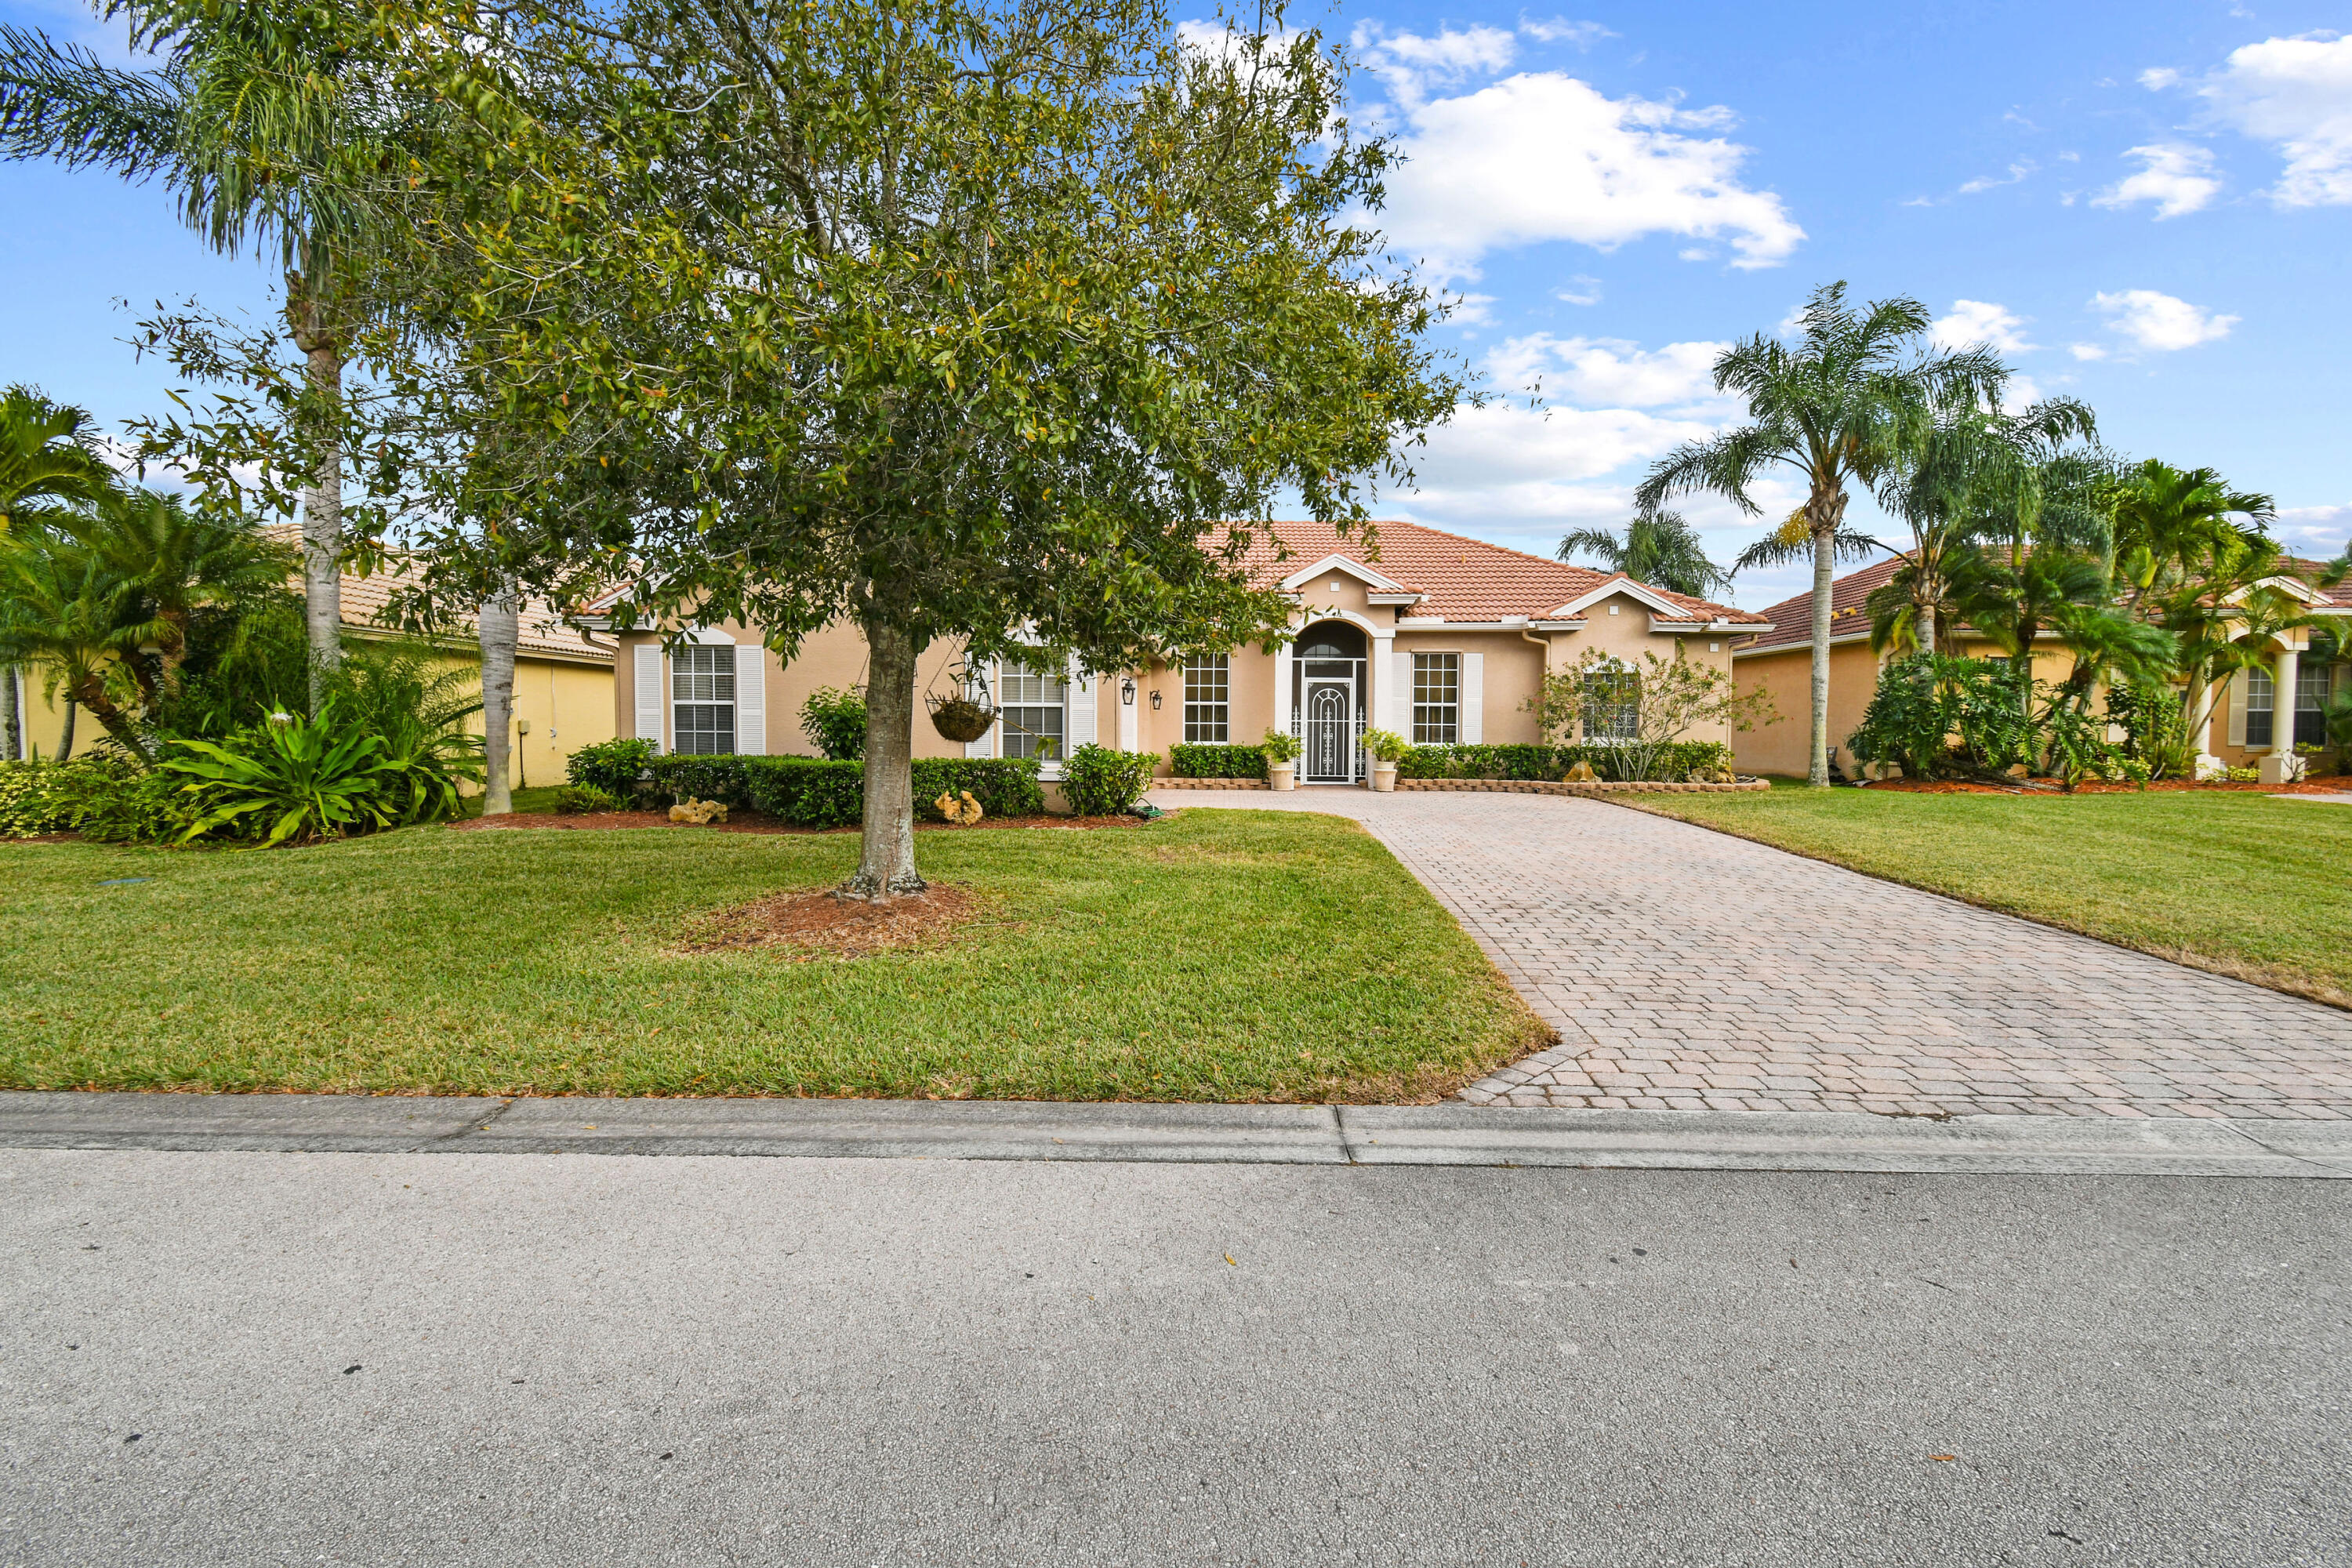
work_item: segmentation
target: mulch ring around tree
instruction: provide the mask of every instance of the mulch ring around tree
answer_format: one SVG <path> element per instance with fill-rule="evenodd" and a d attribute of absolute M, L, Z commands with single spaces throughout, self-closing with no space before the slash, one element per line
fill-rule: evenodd
<path fill-rule="evenodd" d="M 2271 795 L 2292 794 L 2327 795 L 2352 791 L 2352 777 L 2306 779 L 2294 783 L 2265 784 L 2254 782 L 2200 783 L 2183 780 L 2158 781 L 2144 786 L 2129 783 L 2084 782 L 2075 786 L 2074 794 L 2140 793 L 2207 792 L 2234 792 Z M 1881 780 L 1857 786 L 1875 791 L 1905 793 L 2011 795 L 2063 793 L 2055 780 L 2039 778 L 2008 785 L 1963 781 Z"/>
<path fill-rule="evenodd" d="M 807 962 L 820 958 L 856 959 L 888 951 L 940 945 L 972 925 L 990 905 L 965 889 L 934 882 L 925 895 L 876 903 L 835 897 L 828 889 L 785 892 L 697 919 L 688 930 L 686 952 L 765 951 L 789 962 Z"/>
<path fill-rule="evenodd" d="M 490 818 L 475 818 L 448 824 L 456 831 L 524 829 L 614 829 L 673 828 L 698 831 L 791 835 L 861 832 L 856 825 L 827 829 L 793 826 L 750 810 L 735 810 L 727 822 L 699 825 L 671 822 L 664 811 L 625 811 L 564 816 L 538 813 L 516 813 Z M 1142 826 L 1146 819 L 1131 816 L 1075 816 L 1033 815 L 1004 817 L 986 817 L 969 826 L 918 820 L 914 826 L 919 831 L 963 831 L 1010 828 L 1078 830 Z"/>

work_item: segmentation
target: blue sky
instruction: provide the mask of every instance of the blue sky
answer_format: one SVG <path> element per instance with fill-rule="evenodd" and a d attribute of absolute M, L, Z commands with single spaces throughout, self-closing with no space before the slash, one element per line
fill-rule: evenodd
<path fill-rule="evenodd" d="M 1781 323 L 1814 285 L 1844 278 L 1860 296 L 1911 294 L 1931 307 L 1947 336 L 2001 346 L 2032 388 L 2084 397 L 2118 449 L 2219 468 L 2231 482 L 2278 497 L 2283 537 L 2306 554 L 2335 554 L 2352 531 L 2352 310 L 2345 306 L 2344 258 L 2352 252 L 2352 38 L 2342 5 L 2230 4 L 1710 5 L 1654 3 L 1570 11 L 1362 4 L 1295 12 L 1290 21 L 1351 40 L 1365 64 L 1353 113 L 1397 135 L 1408 160 L 1392 179 L 1382 226 L 1468 302 L 1438 336 L 1507 388 L 1543 375 L 1548 414 L 1508 404 L 1465 414 L 1431 436 L 1415 492 L 1391 496 L 1382 511 L 1546 553 L 1567 527 L 1622 522 L 1632 485 L 1658 452 L 1737 416 L 1709 393 L 1706 370 L 1718 344 Z M 161 190 L 22 163 L 0 166 L 0 373 L 89 406 L 106 422 L 163 408 L 167 377 L 121 345 L 138 305 L 195 295 L 215 307 L 270 309 L 268 269 L 212 256 L 177 224 Z M 1725 560 L 1767 525 L 1713 502 L 1685 508 Z M 0 0 L 0 17 L 105 42 L 80 10 Z M 1794 574 L 1749 574 L 1737 596 L 1753 606 L 1797 591 Z"/>

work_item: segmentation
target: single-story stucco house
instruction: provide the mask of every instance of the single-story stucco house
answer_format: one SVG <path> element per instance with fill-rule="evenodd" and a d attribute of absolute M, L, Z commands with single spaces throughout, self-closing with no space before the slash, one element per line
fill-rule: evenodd
<path fill-rule="evenodd" d="M 1046 753 L 1048 779 L 1058 759 L 1085 743 L 1162 754 L 1179 742 L 1250 743 L 1277 726 L 1302 738 L 1301 784 L 1360 783 L 1365 764 L 1358 740 L 1367 728 L 1389 729 L 1417 743 L 1531 742 L 1540 738 L 1531 704 L 1546 671 L 1573 663 L 1588 647 L 1629 658 L 1675 652 L 1728 672 L 1734 638 L 1770 630 L 1769 617 L 1652 587 L 1622 574 L 1578 567 L 1407 522 L 1376 523 L 1370 542 L 1309 521 L 1251 524 L 1256 541 L 1244 565 L 1259 584 L 1278 584 L 1296 605 L 1289 640 L 1275 647 L 1182 654 L 1108 678 L 1008 660 L 982 672 L 1002 716 L 990 733 L 966 745 L 943 739 L 918 714 L 916 755 L 1024 756 Z M 653 630 L 617 630 L 593 613 L 582 624 L 614 635 L 620 647 L 614 723 L 619 734 L 653 740 L 666 752 L 814 754 L 800 730 L 801 707 L 815 689 L 862 685 L 867 662 L 861 633 L 843 623 L 807 638 L 786 665 L 752 628 L 732 624 L 690 628 L 670 639 Z M 948 693 L 961 649 L 942 640 L 919 659 L 918 692 Z M 1730 740 L 1722 732 L 1693 732 L 1690 740 Z"/>
<path fill-rule="evenodd" d="M 530 599 L 520 614 L 510 758 L 515 786 L 560 784 L 565 777 L 565 760 L 579 747 L 613 739 L 613 650 L 586 636 L 551 604 Z M 386 572 L 367 577 L 346 573 L 341 578 L 341 614 L 346 637 L 363 642 L 404 637 L 383 616 L 392 595 L 402 585 L 404 571 L 395 558 Z M 42 670 L 20 668 L 0 675 L 17 681 L 23 723 L 21 743 L 27 756 L 56 757 L 64 736 L 65 700 L 45 701 Z M 472 618 L 465 616 L 440 637 L 421 639 L 448 668 L 478 671 L 479 655 Z M 84 712 L 75 723 L 76 753 L 97 742 L 105 731 Z"/>
<path fill-rule="evenodd" d="M 2312 641 L 2307 628 L 2270 639 L 2268 665 L 2227 679 L 2200 746 L 2203 755 L 2232 767 L 2261 767 L 2268 783 L 2289 775 L 2294 745 L 2325 743 L 2323 711 L 2333 692 L 2352 688 L 2352 662 L 2305 660 Z M 1772 698 L 1780 718 L 1734 738 L 1736 765 L 1746 773 L 1801 777 L 1809 769 L 1811 600 L 1808 591 L 1764 610 L 1773 628 L 1738 641 L 1732 653 L 1741 687 L 1762 689 Z M 1902 563 L 1891 557 L 1835 580 L 1832 588 L 1829 724 L 1830 743 L 1840 748 L 1861 722 L 1887 658 L 1871 651 L 1867 597 L 1895 576 Z M 2290 559 L 2290 574 L 2265 580 L 2301 599 L 2313 616 L 2334 618 L 2352 633 L 2352 580 L 2327 590 L 2317 586 L 2322 563 Z M 2062 682 L 2073 669 L 2073 655 L 2046 631 L 2032 653 L 2036 679 Z M 1954 631 L 1961 652 L 1975 657 L 2000 657 L 1990 640 L 1964 625 Z M 2294 692 L 2293 724 L 2280 721 L 2278 693 Z"/>

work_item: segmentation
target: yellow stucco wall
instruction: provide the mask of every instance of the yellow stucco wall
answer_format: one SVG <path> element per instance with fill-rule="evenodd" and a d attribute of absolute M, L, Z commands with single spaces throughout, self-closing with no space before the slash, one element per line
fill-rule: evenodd
<path fill-rule="evenodd" d="M 516 662 L 515 719 L 529 724 L 529 733 L 511 736 L 517 787 L 562 784 L 565 759 L 581 746 L 610 740 L 614 735 L 613 672 L 609 666 L 520 656 Z M 63 727 L 63 702 L 44 701 L 40 671 L 26 671 L 26 740 L 44 757 L 55 757 Z M 104 736 L 103 728 L 85 710 L 76 715 L 75 749 L 78 754 Z M 478 672 L 478 660 L 451 651 L 442 668 Z"/>

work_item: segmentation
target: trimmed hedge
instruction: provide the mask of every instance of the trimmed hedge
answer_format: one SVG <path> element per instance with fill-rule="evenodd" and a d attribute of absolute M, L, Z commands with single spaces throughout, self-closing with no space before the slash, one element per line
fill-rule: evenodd
<path fill-rule="evenodd" d="M 690 797 L 752 809 L 801 827 L 855 826 L 862 818 L 864 763 L 793 756 L 673 755 L 656 758 L 649 763 L 657 793 L 677 799 Z M 915 812 L 920 820 L 942 820 L 934 804 L 940 795 L 971 792 L 991 816 L 1034 816 L 1044 812 L 1044 797 L 1034 759 L 919 758 L 911 763 Z"/>
<path fill-rule="evenodd" d="M 1454 745 L 1413 746 L 1398 764 L 1400 779 L 1476 778 L 1557 782 L 1580 761 L 1588 762 L 1604 780 L 1622 781 L 1624 754 L 1621 748 L 1604 745 Z M 1682 782 L 1696 773 L 1709 773 L 1731 766 L 1730 748 L 1719 742 L 1684 742 L 1664 747 L 1659 755 L 1658 777 L 1668 782 Z"/>
<path fill-rule="evenodd" d="M 1150 784 L 1158 756 L 1149 752 L 1125 752 L 1088 743 L 1076 749 L 1064 765 L 1062 783 L 1072 811 L 1084 816 L 1108 816 L 1124 814 L 1135 805 Z"/>
<path fill-rule="evenodd" d="M 656 755 L 652 742 L 635 738 L 622 738 L 584 746 L 574 751 L 566 761 L 567 782 L 572 785 L 597 789 L 625 803 L 636 794 L 640 776 Z"/>
<path fill-rule="evenodd" d="M 1263 747 L 1257 745 L 1181 743 L 1171 746 L 1170 752 L 1172 773 L 1181 777 L 1262 779 L 1266 778 L 1266 757 Z"/>

